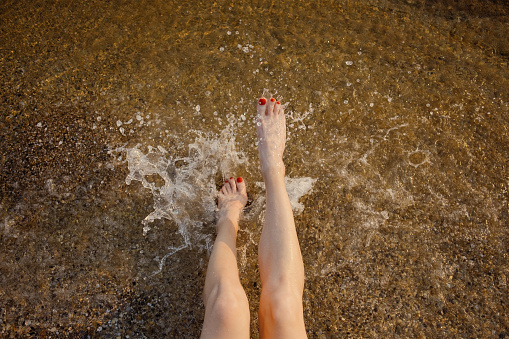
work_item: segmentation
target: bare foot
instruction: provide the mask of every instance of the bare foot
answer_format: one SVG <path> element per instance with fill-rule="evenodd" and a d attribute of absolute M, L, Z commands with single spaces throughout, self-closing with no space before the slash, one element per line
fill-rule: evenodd
<path fill-rule="evenodd" d="M 226 217 L 233 221 L 237 232 L 238 230 L 238 220 L 241 212 L 247 201 L 246 185 L 242 178 L 240 177 L 235 180 L 232 176 L 229 180 L 226 180 L 224 185 L 221 189 L 218 194 L 218 198 L 219 218 Z"/>
<path fill-rule="evenodd" d="M 277 175 L 284 177 L 285 173 L 285 169 L 282 157 L 285 148 L 286 136 L 286 122 L 283 108 L 280 103 L 273 98 L 268 100 L 263 97 L 259 99 L 257 107 L 257 122 L 258 148 L 262 174 L 265 179 L 270 175 Z"/>

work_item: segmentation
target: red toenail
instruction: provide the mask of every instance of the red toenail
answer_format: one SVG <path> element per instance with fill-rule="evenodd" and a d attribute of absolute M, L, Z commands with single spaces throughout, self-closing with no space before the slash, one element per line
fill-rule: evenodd
<path fill-rule="evenodd" d="M 266 103 L 266 99 L 265 98 L 261 98 L 259 101 L 259 105 L 265 105 Z"/>
<path fill-rule="evenodd" d="M 228 183 L 230 181 L 226 180 L 225 179 L 225 183 Z"/>
<path fill-rule="evenodd" d="M 277 100 L 276 104 L 280 104 L 279 100 L 278 102 Z"/>
<path fill-rule="evenodd" d="M 233 177 L 230 177 L 230 179 L 233 179 Z"/>
<path fill-rule="evenodd" d="M 237 180 L 238 183 L 240 183 L 244 180 L 240 177 L 238 177 Z"/>
<path fill-rule="evenodd" d="M 276 100 L 273 98 L 270 99 L 271 102 L 275 102 Z"/>

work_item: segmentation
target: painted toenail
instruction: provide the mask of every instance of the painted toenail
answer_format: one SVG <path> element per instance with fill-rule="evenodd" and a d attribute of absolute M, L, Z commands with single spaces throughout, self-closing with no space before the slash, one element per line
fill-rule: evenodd
<path fill-rule="evenodd" d="M 259 105 L 265 105 L 266 103 L 266 99 L 265 98 L 261 98 L 259 101 Z"/>
<path fill-rule="evenodd" d="M 234 179 L 232 178 L 234 177 L 230 177 L 230 180 Z"/>
<path fill-rule="evenodd" d="M 270 99 L 271 102 L 275 102 L 276 100 L 273 98 Z"/>
<path fill-rule="evenodd" d="M 225 183 L 228 183 L 230 181 L 226 180 L 225 179 Z"/>
<path fill-rule="evenodd" d="M 278 102 L 277 100 L 276 104 L 280 104 L 279 100 Z"/>
<path fill-rule="evenodd" d="M 240 183 L 244 180 L 240 177 L 238 177 L 237 180 L 238 183 Z"/>

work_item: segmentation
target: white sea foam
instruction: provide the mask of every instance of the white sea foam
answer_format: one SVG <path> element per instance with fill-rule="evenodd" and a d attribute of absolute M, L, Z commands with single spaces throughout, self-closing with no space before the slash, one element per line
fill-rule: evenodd
<path fill-rule="evenodd" d="M 247 161 L 244 154 L 235 150 L 235 138 L 224 130 L 219 137 L 213 138 L 199 133 L 194 143 L 189 145 L 189 155 L 185 157 L 173 157 L 161 146 L 148 148 L 148 152 L 143 153 L 141 143 L 132 148 L 121 148 L 116 150 L 125 152 L 128 165 L 129 173 L 125 182 L 130 185 L 133 180 L 141 182 L 143 186 L 151 191 L 154 199 L 154 211 L 143 220 L 143 233 L 147 234 L 150 229 L 151 222 L 158 219 L 165 219 L 173 221 L 178 225 L 179 231 L 183 238 L 185 245 L 191 245 L 191 237 L 201 236 L 200 228 L 207 222 L 211 222 L 214 216 L 216 191 L 216 179 L 223 178 L 234 171 L 235 167 Z M 160 181 L 155 180 L 153 176 L 160 176 Z"/>
<path fill-rule="evenodd" d="M 216 208 L 215 199 L 217 195 L 216 181 L 224 178 L 235 172 L 236 167 L 245 163 L 247 159 L 242 152 L 238 152 L 235 147 L 235 138 L 229 133 L 230 129 L 226 128 L 219 136 L 212 136 L 199 132 L 194 142 L 190 144 L 188 156 L 182 157 L 174 157 L 163 146 L 153 147 L 148 146 L 148 151 L 144 152 L 141 143 L 132 148 L 126 147 L 121 147 L 114 150 L 125 154 L 125 160 L 128 165 L 129 173 L 125 180 L 128 185 L 137 180 L 152 193 L 154 204 L 154 209 L 142 222 L 144 236 L 150 231 L 152 222 L 158 219 L 165 219 L 175 223 L 182 238 L 181 242 L 167 249 L 171 250 L 159 261 L 159 270 L 152 275 L 161 272 L 165 261 L 168 257 L 185 248 L 190 247 L 209 248 L 211 232 L 204 229 L 204 225 L 210 225 L 214 220 Z"/>
<path fill-rule="evenodd" d="M 314 109 L 312 105 L 312 103 L 309 104 L 309 109 L 304 112 L 303 113 L 290 111 L 291 112 L 286 112 L 287 118 L 287 125 L 292 128 L 294 124 L 297 124 L 299 129 L 306 129 L 306 125 L 304 122 L 304 120 L 314 113 Z"/>

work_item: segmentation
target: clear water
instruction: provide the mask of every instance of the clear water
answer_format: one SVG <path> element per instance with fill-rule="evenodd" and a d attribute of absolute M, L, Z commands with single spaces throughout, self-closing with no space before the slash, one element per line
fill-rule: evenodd
<path fill-rule="evenodd" d="M 285 154 L 287 185 L 293 204 L 306 272 L 304 311 L 309 338 L 442 337 L 446 338 L 499 337 L 508 336 L 508 210 L 509 24 L 507 3 L 500 1 L 281 1 L 277 3 L 141 1 L 114 2 L 51 2 L 7 1 L 0 4 L 1 189 L 0 204 L 0 336 L 71 337 L 150 337 L 197 338 L 204 313 L 201 297 L 208 254 L 214 237 L 215 193 L 226 176 L 242 176 L 248 184 L 249 205 L 244 213 L 238 242 L 240 277 L 251 304 L 252 338 L 258 337 L 256 310 L 260 292 L 256 253 L 264 212 L 264 192 L 257 158 L 254 105 L 264 90 L 286 105 L 288 139 Z"/>

